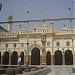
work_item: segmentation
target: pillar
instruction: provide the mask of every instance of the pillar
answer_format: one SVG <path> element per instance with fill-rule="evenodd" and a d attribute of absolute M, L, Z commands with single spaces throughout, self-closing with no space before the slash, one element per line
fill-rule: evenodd
<path fill-rule="evenodd" d="M 42 35 L 41 37 L 42 47 L 42 65 L 46 65 L 46 35 Z"/>
<path fill-rule="evenodd" d="M 12 30 L 12 18 L 11 14 L 8 18 L 8 31 L 11 32 Z"/>

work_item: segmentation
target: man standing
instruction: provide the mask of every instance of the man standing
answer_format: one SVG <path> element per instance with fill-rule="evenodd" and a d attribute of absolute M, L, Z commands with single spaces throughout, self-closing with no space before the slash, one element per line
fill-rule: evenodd
<path fill-rule="evenodd" d="M 21 64 L 21 56 L 19 56 L 18 61 L 19 67 Z"/>

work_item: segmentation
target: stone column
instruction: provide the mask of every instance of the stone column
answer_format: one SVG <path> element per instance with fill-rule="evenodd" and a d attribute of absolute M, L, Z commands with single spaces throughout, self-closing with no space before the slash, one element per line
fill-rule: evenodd
<path fill-rule="evenodd" d="M 12 30 L 12 18 L 11 14 L 8 18 L 8 31 L 11 32 Z"/>
<path fill-rule="evenodd" d="M 1 53 L 1 66 L 3 62 L 2 63 L 3 59 L 3 53 Z"/>
<path fill-rule="evenodd" d="M 65 54 L 64 47 L 64 38 L 62 38 L 62 62 L 64 66 L 65 64 L 65 57 L 64 52 Z"/>
<path fill-rule="evenodd" d="M 42 47 L 42 65 L 46 65 L 46 35 L 42 35 L 41 37 Z"/>
<path fill-rule="evenodd" d="M 51 44 L 52 42 L 51 49 L 52 52 L 51 57 L 51 65 L 54 65 L 55 64 L 54 55 L 54 39 L 52 34 L 52 40 Z"/>
<path fill-rule="evenodd" d="M 0 49 L 2 49 L 1 54 L 1 66 L 3 63 L 3 42 L 1 45 L 2 48 Z"/>
<path fill-rule="evenodd" d="M 55 60 L 54 49 L 54 37 L 55 35 L 53 25 L 53 21 L 51 21 L 50 24 L 52 33 L 51 36 L 51 41 L 52 39 L 51 44 L 51 52 L 52 50 L 51 57 L 51 65 L 54 65 L 55 64 Z"/>

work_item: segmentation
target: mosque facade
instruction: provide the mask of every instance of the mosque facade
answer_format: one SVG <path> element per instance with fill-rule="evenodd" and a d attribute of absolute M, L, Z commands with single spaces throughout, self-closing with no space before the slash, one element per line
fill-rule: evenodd
<path fill-rule="evenodd" d="M 75 54 L 74 56 L 75 48 L 75 29 L 67 28 L 64 26 L 63 28 L 59 29 L 52 27 L 53 23 L 51 23 L 51 27 L 49 27 L 44 23 L 41 27 L 37 28 L 37 27 L 31 29 L 27 29 L 27 28 L 22 29 L 20 25 L 18 32 L 17 30 L 17 32 L 12 32 L 12 16 L 8 17 L 8 32 L 0 32 L 0 64 L 5 65 L 9 65 L 9 64 L 13 65 L 17 65 L 18 63 L 18 57 L 21 56 L 21 63 L 22 65 L 26 64 L 33 65 L 73 65 L 74 63 Z"/>

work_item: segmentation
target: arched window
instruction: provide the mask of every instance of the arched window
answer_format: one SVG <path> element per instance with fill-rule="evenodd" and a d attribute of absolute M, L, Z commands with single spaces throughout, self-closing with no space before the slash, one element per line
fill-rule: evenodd
<path fill-rule="evenodd" d="M 56 46 L 60 46 L 60 43 L 58 42 L 56 42 Z"/>
<path fill-rule="evenodd" d="M 70 42 L 66 42 L 66 46 L 70 46 Z"/>
<path fill-rule="evenodd" d="M 13 47 L 16 47 L 16 43 L 15 44 L 14 42 Z"/>
<path fill-rule="evenodd" d="M 47 46 L 50 46 L 50 42 L 47 42 Z"/>
<path fill-rule="evenodd" d="M 5 47 L 8 48 L 8 44 L 6 42 Z"/>
<path fill-rule="evenodd" d="M 24 43 L 21 43 L 21 47 L 24 47 Z"/>

